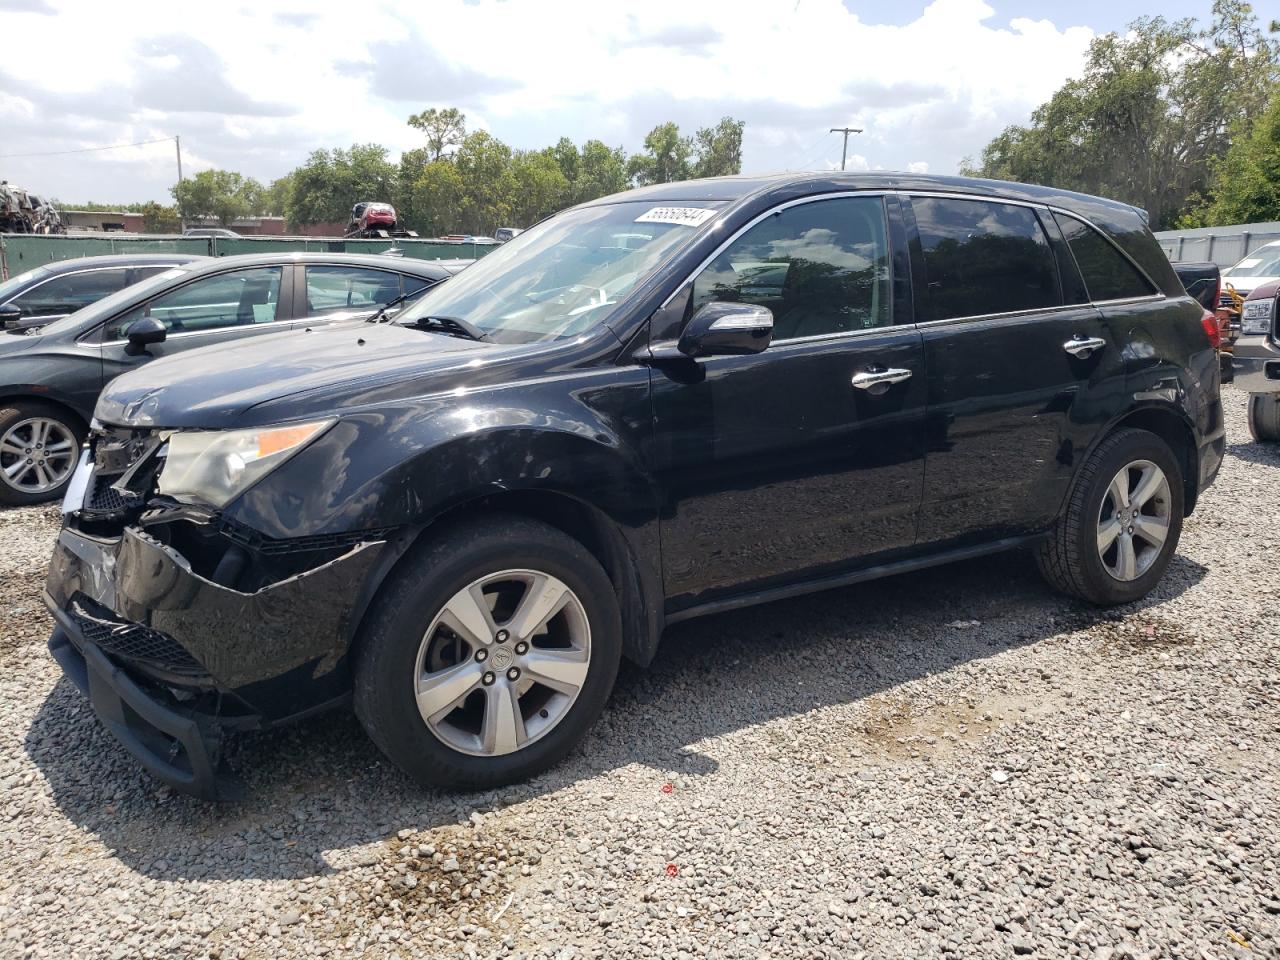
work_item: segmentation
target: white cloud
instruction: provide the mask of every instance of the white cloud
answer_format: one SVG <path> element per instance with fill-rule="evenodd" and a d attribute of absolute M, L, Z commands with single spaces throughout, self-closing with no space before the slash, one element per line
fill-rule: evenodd
<path fill-rule="evenodd" d="M 927 161 L 912 161 L 906 165 L 906 170 L 911 173 L 922 174 L 928 173 L 929 165 Z"/>
<path fill-rule="evenodd" d="M 0 154 L 67 149 L 181 133 L 187 170 L 220 165 L 266 180 L 292 169 L 313 149 L 374 140 L 398 152 L 421 142 L 404 118 L 425 106 L 459 106 L 471 122 L 518 147 L 541 147 L 564 135 L 580 142 L 593 136 L 635 151 L 649 127 L 669 118 L 689 132 L 729 114 L 747 121 L 743 166 L 748 171 L 839 168 L 841 137 L 824 131 L 835 124 L 865 127 L 850 143 L 849 168 L 925 168 L 948 173 L 1008 123 L 1020 121 L 1080 66 L 1093 31 L 1020 17 L 1002 25 L 982 0 L 937 0 L 903 27 L 866 24 L 837 0 L 785 0 L 744 8 L 739 0 L 655 0 L 602 6 L 595 0 L 562 0 L 556 3 L 438 0 L 431 4 L 270 3 L 201 8 L 152 0 L 131 4 L 129 15 L 95 0 L 48 0 L 26 12 L 0 12 L 0 36 L 53 27 L 59 39 L 59 69 L 51 69 L 41 44 L 11 45 L 0 69 Z M 171 146 L 36 160 L 0 159 L 0 175 L 70 199 L 128 200 L 165 196 L 173 179 Z M 116 51 L 109 69 L 102 69 L 102 50 Z M 45 5 L 56 8 L 56 21 L 39 10 Z"/>

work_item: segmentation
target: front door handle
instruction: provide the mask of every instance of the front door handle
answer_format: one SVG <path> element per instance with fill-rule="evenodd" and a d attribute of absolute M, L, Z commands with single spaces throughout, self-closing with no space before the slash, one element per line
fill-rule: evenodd
<path fill-rule="evenodd" d="M 886 388 L 890 385 L 904 381 L 912 377 L 912 370 L 900 368 L 888 368 L 884 369 L 861 371 L 853 375 L 852 384 L 855 388 L 869 390 L 879 387 Z"/>
<path fill-rule="evenodd" d="M 1077 335 L 1062 345 L 1065 351 L 1078 358 L 1086 358 L 1096 351 L 1106 346 L 1106 341 L 1099 337 L 1085 337 L 1081 335 Z"/>

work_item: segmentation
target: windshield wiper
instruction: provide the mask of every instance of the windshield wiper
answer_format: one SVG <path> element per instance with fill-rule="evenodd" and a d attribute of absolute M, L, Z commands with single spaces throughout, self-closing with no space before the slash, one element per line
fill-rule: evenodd
<path fill-rule="evenodd" d="M 404 326 L 414 326 L 424 329 L 437 329 L 447 334 L 476 341 L 487 341 L 487 334 L 479 328 L 460 317 L 446 316 L 423 316 L 414 318 L 405 322 Z"/>
<path fill-rule="evenodd" d="M 432 284 L 413 291 L 405 292 L 382 305 L 374 314 L 367 318 L 365 322 L 387 322 L 382 319 L 386 316 L 387 311 L 411 298 L 419 295 L 436 284 Z"/>

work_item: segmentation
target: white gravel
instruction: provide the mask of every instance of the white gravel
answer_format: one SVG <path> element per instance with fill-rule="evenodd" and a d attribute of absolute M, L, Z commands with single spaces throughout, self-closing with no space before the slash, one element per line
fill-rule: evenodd
<path fill-rule="evenodd" d="M 48 657 L 38 589 L 57 523 L 48 509 L 0 512 L 0 786 L 0 956 L 7 957 L 752 957 L 968 957 L 1209 958 L 1280 957 L 1280 451 L 1249 442 L 1241 393 L 1227 389 L 1230 452 L 1223 474 L 1186 527 L 1179 555 L 1156 597 L 1106 615 L 1051 594 L 1024 555 L 998 557 L 685 624 L 670 632 L 652 671 L 624 670 L 606 717 L 567 764 L 528 785 L 480 795 L 423 794 L 378 756 L 347 714 L 243 740 L 235 760 L 249 782 L 249 801 L 207 806 L 156 787 L 111 739 Z"/>

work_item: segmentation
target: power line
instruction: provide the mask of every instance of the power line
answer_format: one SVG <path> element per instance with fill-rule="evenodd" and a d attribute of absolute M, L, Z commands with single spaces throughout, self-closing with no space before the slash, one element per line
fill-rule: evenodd
<path fill-rule="evenodd" d="M 0 159 L 53 156 L 64 155 L 124 148 L 173 141 L 175 137 L 166 137 L 156 139 L 131 143 L 118 144 L 61 151 L 12 154 L 0 155 Z"/>

